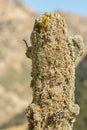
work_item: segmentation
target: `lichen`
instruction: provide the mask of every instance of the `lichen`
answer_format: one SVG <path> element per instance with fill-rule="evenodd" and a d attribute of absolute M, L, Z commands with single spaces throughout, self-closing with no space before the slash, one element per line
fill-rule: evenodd
<path fill-rule="evenodd" d="M 59 13 L 46 13 L 41 16 L 35 20 L 35 24 L 31 35 L 31 41 L 32 47 L 28 47 L 27 51 L 26 53 L 27 57 L 32 59 L 32 68 L 31 77 L 32 75 L 31 87 L 33 91 L 33 100 L 32 102 L 27 109 L 26 112 L 29 124 L 29 130 L 72 130 L 73 126 L 73 122 L 74 122 L 76 117 L 79 113 L 79 107 L 75 102 L 74 96 L 75 84 L 75 66 L 79 56 L 81 56 L 83 52 L 83 41 L 81 37 L 77 35 L 78 36 L 70 36 L 67 31 L 65 19 L 60 16 Z"/>

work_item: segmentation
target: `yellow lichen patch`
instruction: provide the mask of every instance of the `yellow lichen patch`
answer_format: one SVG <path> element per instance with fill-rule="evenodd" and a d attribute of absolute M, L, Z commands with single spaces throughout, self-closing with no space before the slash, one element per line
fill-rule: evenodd
<path fill-rule="evenodd" d="M 66 21 L 64 17 L 62 20 L 62 23 L 65 28 L 66 26 Z"/>
<path fill-rule="evenodd" d="M 44 16 L 43 16 L 42 20 L 39 24 L 39 26 L 41 33 L 44 33 L 46 31 L 47 25 L 47 19 L 50 17 Z"/>
<path fill-rule="evenodd" d="M 49 21 L 53 19 L 56 19 L 61 22 L 61 26 L 62 24 L 65 28 L 66 26 L 66 22 L 64 18 L 61 18 L 59 13 L 58 12 L 54 13 L 49 12 L 51 13 L 45 13 L 38 22 L 35 23 L 35 28 L 37 28 L 38 32 L 42 34 L 46 32 L 49 25 Z"/>
<path fill-rule="evenodd" d="M 40 22 L 39 22 L 37 27 L 39 28 L 39 32 L 42 33 L 44 33 L 46 30 L 48 25 L 47 22 L 50 18 L 51 20 L 52 14 L 53 13 L 46 13 L 46 14 L 42 16 L 44 17 L 42 17 Z"/>

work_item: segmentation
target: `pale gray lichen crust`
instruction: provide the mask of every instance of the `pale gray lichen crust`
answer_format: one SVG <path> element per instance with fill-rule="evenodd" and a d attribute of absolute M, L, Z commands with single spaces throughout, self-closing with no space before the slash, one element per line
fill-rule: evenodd
<path fill-rule="evenodd" d="M 27 57 L 31 58 L 32 60 L 32 68 L 31 77 L 32 75 L 31 87 L 33 91 L 33 100 L 32 102 L 27 109 L 26 112 L 29 124 L 29 130 L 72 130 L 73 124 L 77 115 L 79 114 L 79 107 L 75 102 L 74 96 L 75 84 L 75 67 L 78 57 L 82 55 L 83 51 L 83 41 L 81 37 L 82 36 L 75 35 L 77 36 L 71 36 L 68 34 L 65 19 L 61 17 L 59 13 L 46 13 L 41 16 L 35 20 L 35 22 L 33 30 L 31 36 L 31 41 L 32 47 L 29 47 L 26 53 Z"/>

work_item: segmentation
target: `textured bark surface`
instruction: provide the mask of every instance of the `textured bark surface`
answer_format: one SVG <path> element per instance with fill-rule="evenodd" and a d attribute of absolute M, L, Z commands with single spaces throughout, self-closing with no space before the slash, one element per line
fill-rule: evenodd
<path fill-rule="evenodd" d="M 83 51 L 83 39 L 79 36 L 78 35 L 74 36 L 70 36 L 67 31 L 65 19 L 60 16 L 59 13 L 46 13 L 41 16 L 35 20 L 35 24 L 31 35 L 31 41 L 32 47 L 28 47 L 27 51 L 26 53 L 27 57 L 32 59 L 32 70 L 31 77 L 32 75 L 31 87 L 33 91 L 33 100 L 31 104 L 29 106 L 26 111 L 26 115 L 28 119 L 29 125 L 29 130 L 72 130 L 73 128 L 73 121 L 74 123 L 76 117 L 79 113 L 79 106 L 73 102 L 75 102 L 74 96 L 75 84 L 75 65 L 78 58 L 82 55 Z"/>

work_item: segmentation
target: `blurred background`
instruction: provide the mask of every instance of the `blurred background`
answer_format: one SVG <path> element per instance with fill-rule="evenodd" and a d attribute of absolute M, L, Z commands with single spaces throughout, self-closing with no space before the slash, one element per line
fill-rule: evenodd
<path fill-rule="evenodd" d="M 52 0 L 54 1 L 48 0 L 16 0 L 0 0 L 0 130 L 27 130 L 27 121 L 24 112 L 25 109 L 29 104 L 32 100 L 32 92 L 30 88 L 29 89 L 31 78 L 30 74 L 31 72 L 31 60 L 26 58 L 25 54 L 26 50 L 26 47 L 22 40 L 25 39 L 27 42 L 29 46 L 30 44 L 30 36 L 33 26 L 35 18 L 41 14 L 47 11 L 59 11 L 64 18 L 65 16 L 68 26 L 68 30 L 71 35 L 73 35 L 78 34 L 83 36 L 85 48 L 85 52 L 80 61 L 77 65 L 76 70 L 76 89 L 75 93 L 76 99 L 76 103 L 78 103 L 81 108 L 80 113 L 75 124 L 74 129 L 75 130 L 87 130 L 87 2 L 86 0 L 82 1 L 77 0 L 69 1 L 71 0 L 64 1 Z"/>

